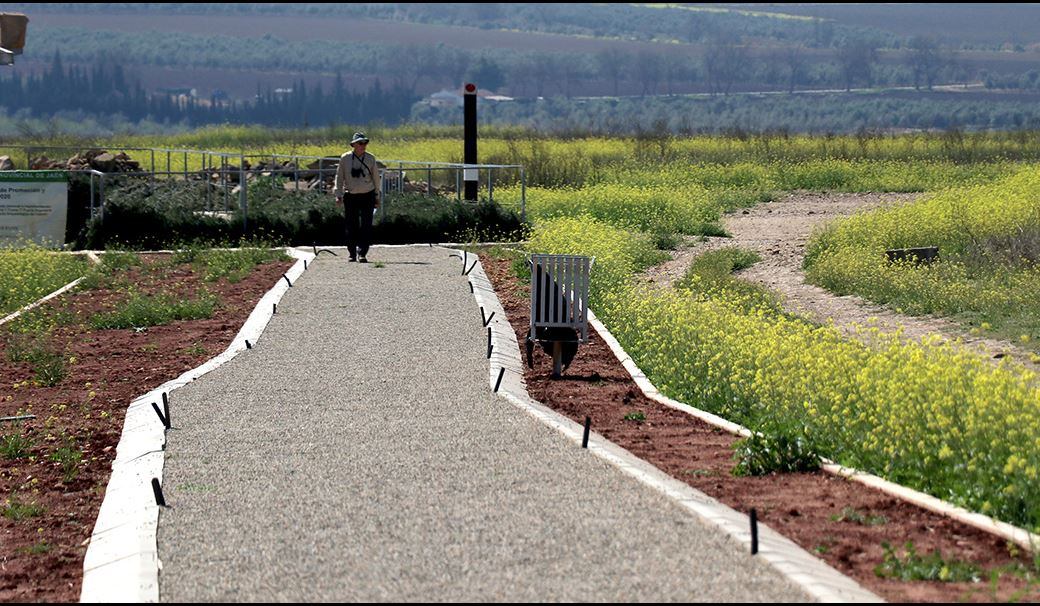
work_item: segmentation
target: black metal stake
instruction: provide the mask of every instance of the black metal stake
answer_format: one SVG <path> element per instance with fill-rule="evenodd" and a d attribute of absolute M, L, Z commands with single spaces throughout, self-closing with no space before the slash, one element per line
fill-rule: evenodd
<path fill-rule="evenodd" d="M 591 417 L 586 416 L 582 443 L 582 448 L 587 450 L 589 440 L 591 424 Z"/>
<path fill-rule="evenodd" d="M 498 391 L 504 376 L 505 369 L 503 366 L 500 370 L 493 392 L 497 393 Z"/>
<path fill-rule="evenodd" d="M 471 294 L 474 293 L 474 287 L 472 281 L 470 281 L 468 282 L 471 292 Z"/>
<path fill-rule="evenodd" d="M 151 481 L 154 497 L 157 505 L 163 507 L 167 506 L 160 484 L 157 478 L 153 478 Z"/>
<path fill-rule="evenodd" d="M 273 305 L 273 314 L 276 314 L 277 312 L 277 305 L 275 302 Z"/>
<path fill-rule="evenodd" d="M 484 323 L 485 327 L 489 326 L 496 313 L 497 312 L 492 312 L 490 316 L 487 317 Z"/>
<path fill-rule="evenodd" d="M 306 259 L 303 260 L 304 264 L 304 268 L 306 271 L 308 267 L 308 263 Z"/>
<path fill-rule="evenodd" d="M 293 286 L 287 275 L 283 273 L 283 277 L 288 284 L 290 288 Z"/>
<path fill-rule="evenodd" d="M 480 310 L 482 318 L 482 323 L 484 327 L 488 326 L 484 308 L 481 305 Z"/>
<path fill-rule="evenodd" d="M 157 404 L 153 402 L 151 405 L 153 409 L 166 429 L 169 429 L 171 426 L 168 417 L 163 414 L 160 410 Z"/>
<path fill-rule="evenodd" d="M 245 340 L 245 342 L 247 349 L 252 349 L 252 346 L 249 340 Z"/>
<path fill-rule="evenodd" d="M 758 539 L 757 516 L 757 512 L 755 508 L 750 509 L 751 544 L 751 554 L 755 556 L 758 552 Z"/>
<path fill-rule="evenodd" d="M 466 272 L 466 266 L 468 263 L 468 253 L 467 251 L 463 251 L 463 265 L 462 267 L 463 273 L 461 274 L 465 276 L 468 272 Z"/>
<path fill-rule="evenodd" d="M 487 332 L 488 336 L 487 357 L 490 360 L 493 348 L 492 339 L 492 330 L 489 326 Z"/>

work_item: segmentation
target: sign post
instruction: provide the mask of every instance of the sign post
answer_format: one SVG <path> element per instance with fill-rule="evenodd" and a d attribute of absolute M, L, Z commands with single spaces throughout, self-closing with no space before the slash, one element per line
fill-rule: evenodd
<path fill-rule="evenodd" d="M 477 86 L 468 82 L 465 86 L 464 101 L 464 157 L 463 161 L 466 166 L 463 177 L 465 185 L 464 200 L 477 201 L 478 182 L 479 176 L 477 168 L 469 168 L 478 164 L 477 147 Z"/>
<path fill-rule="evenodd" d="M 68 177 L 65 171 L 2 171 L 0 175 L 0 247 L 19 246 L 32 242 L 43 246 L 61 247 L 65 241 L 68 204 Z"/>

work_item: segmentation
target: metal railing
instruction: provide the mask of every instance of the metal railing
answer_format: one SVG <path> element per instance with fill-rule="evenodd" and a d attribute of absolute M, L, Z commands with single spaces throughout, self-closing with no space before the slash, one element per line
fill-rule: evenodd
<path fill-rule="evenodd" d="M 330 192 L 340 158 L 292 154 L 250 154 L 181 149 L 126 147 L 106 147 L 105 152 L 113 154 L 124 153 L 141 167 L 140 171 L 106 172 L 91 168 L 66 170 L 71 175 L 87 175 L 90 182 L 90 218 L 97 216 L 103 221 L 106 196 L 106 184 L 118 179 L 147 178 L 153 188 L 158 181 L 176 179 L 208 182 L 206 212 L 220 207 L 219 198 L 223 200 L 223 212 L 231 212 L 232 198 L 238 196 L 238 207 L 242 212 L 244 230 L 248 225 L 248 189 L 259 177 L 278 176 L 293 184 L 293 190 Z M 384 167 L 379 173 L 384 202 L 399 194 L 420 193 L 428 196 L 453 194 L 456 200 L 462 199 L 465 170 L 477 170 L 478 180 L 489 201 L 494 202 L 495 182 L 520 185 L 520 216 L 526 222 L 526 175 L 523 165 L 473 164 L 388 160 L 379 160 Z M 43 154 L 57 152 L 79 154 L 90 150 L 79 147 L 56 146 L 24 146 L 27 168 Z M 128 152 L 146 153 L 147 165 L 131 156 Z M 380 209 L 379 218 L 387 211 L 385 203 Z M 218 196 L 218 204 L 214 204 L 214 195 Z M 181 164 L 176 170 L 174 160 Z"/>

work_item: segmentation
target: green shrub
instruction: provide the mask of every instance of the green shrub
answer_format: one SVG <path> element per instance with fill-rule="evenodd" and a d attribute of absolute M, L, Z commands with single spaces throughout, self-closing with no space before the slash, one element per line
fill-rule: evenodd
<path fill-rule="evenodd" d="M 314 191 L 288 191 L 261 179 L 250 184 L 247 228 L 243 226 L 242 214 L 236 198 L 227 211 L 223 212 L 223 197 L 210 193 L 210 200 L 218 204 L 219 211 L 208 211 L 206 184 L 190 182 L 164 182 L 152 187 L 147 183 L 130 182 L 114 187 L 106 196 L 104 220 L 96 219 L 88 223 L 82 238 L 85 248 L 103 248 L 113 244 L 134 249 L 160 249 L 186 242 L 214 245 L 235 245 L 243 236 L 286 245 L 342 244 L 346 242 L 344 213 L 330 194 Z M 375 218 L 372 237 L 376 243 L 440 242 L 464 239 L 465 234 L 479 231 L 492 239 L 522 231 L 519 215 L 487 201 L 474 202 L 417 194 L 389 195 Z"/>
<path fill-rule="evenodd" d="M 774 473 L 815 471 L 820 468 L 821 458 L 804 429 L 800 431 L 791 431 L 779 428 L 771 428 L 768 432 L 756 433 L 737 442 L 734 447 L 734 459 L 737 463 L 733 471 L 734 476 L 760 476 Z"/>

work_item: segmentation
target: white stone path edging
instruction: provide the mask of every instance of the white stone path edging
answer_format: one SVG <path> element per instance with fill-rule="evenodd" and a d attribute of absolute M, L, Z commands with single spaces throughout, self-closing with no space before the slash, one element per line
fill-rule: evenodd
<path fill-rule="evenodd" d="M 857 482 L 899 499 L 1010 541 L 1029 552 L 1035 552 L 1040 545 L 1040 536 L 1027 530 L 954 505 L 935 497 L 892 482 L 871 474 L 839 465 L 827 459 L 822 459 L 822 468 L 825 472 Z M 746 437 L 751 435 L 750 430 L 715 415 L 663 395 L 648 379 L 609 331 L 590 310 L 589 320 L 647 397 L 666 406 L 681 411 L 734 434 Z"/>
<path fill-rule="evenodd" d="M 84 279 L 85 275 L 69 283 L 57 290 L 34 302 L 25 306 L 18 310 L 0 319 L 0 326 L 39 306 L 48 301 L 61 295 L 77 286 L 83 279 Z M 100 264 L 100 259 L 94 252 L 88 252 L 84 253 L 93 264 Z"/>
<path fill-rule="evenodd" d="M 274 307 L 290 286 L 285 279 L 279 279 L 277 284 L 262 297 L 228 348 L 220 355 L 143 395 L 129 405 L 110 478 L 85 557 L 81 602 L 159 602 L 158 574 L 160 567 L 156 537 L 159 513 L 151 485 L 152 477 L 162 481 L 166 442 L 165 429 L 152 408 L 152 403 L 162 403 L 162 395 L 185 385 L 220 366 L 247 349 L 246 341 L 255 344 L 273 315 Z M 308 262 L 314 259 L 315 254 L 289 248 L 286 253 L 298 261 L 285 274 L 292 283 L 303 273 Z M 171 410 L 171 419 L 176 419 L 176 408 Z"/>
<path fill-rule="evenodd" d="M 497 392 L 511 403 L 545 424 L 555 429 L 577 445 L 581 444 L 584 430 L 582 426 L 530 398 L 523 379 L 524 371 L 519 345 L 503 308 L 476 255 L 456 251 L 460 256 L 477 262 L 468 277 L 477 303 L 484 311 L 485 317 L 496 314 L 490 323 L 493 348 L 489 366 L 489 384 L 493 390 L 499 379 L 501 369 L 505 369 Z M 593 433 L 589 440 L 589 451 L 646 485 L 669 497 L 707 525 L 717 528 L 750 552 L 750 525 L 747 517 L 680 481 L 673 478 L 624 449 Z M 841 574 L 785 537 L 759 524 L 759 556 L 811 596 L 822 602 L 884 602 L 880 597 L 866 590 L 853 580 Z M 597 327 L 601 335 L 605 335 L 604 329 Z"/>

